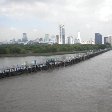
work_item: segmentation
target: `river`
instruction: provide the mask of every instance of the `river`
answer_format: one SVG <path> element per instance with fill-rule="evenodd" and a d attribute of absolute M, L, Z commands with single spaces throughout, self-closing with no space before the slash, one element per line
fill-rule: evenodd
<path fill-rule="evenodd" d="M 27 62 L 29 64 L 33 63 L 35 59 L 37 62 L 37 64 L 45 63 L 47 61 L 45 60 L 52 59 L 56 59 L 63 60 L 68 58 L 69 57 L 75 57 L 79 55 L 83 55 L 85 53 L 78 53 L 76 54 L 69 54 L 61 55 L 47 56 L 33 56 L 19 57 L 4 57 L 0 58 L 0 69 L 13 66 L 21 65 L 26 63 Z"/>
<path fill-rule="evenodd" d="M 80 63 L 71 66 L 60 68 L 53 70 L 45 71 L 32 74 L 27 74 L 19 76 L 12 77 L 0 80 L 0 112 L 112 112 L 112 51 L 110 51 Z"/>

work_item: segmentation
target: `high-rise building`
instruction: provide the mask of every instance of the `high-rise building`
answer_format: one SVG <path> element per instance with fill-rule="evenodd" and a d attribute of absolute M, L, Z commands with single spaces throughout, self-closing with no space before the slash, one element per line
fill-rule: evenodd
<path fill-rule="evenodd" d="M 99 33 L 95 33 L 95 44 L 102 44 L 102 35 Z"/>
<path fill-rule="evenodd" d="M 45 34 L 44 42 L 45 41 L 47 44 L 49 41 L 49 34 Z"/>
<path fill-rule="evenodd" d="M 56 43 L 60 44 L 58 43 L 60 43 L 59 35 L 56 35 Z"/>
<path fill-rule="evenodd" d="M 108 36 L 108 42 L 112 47 L 112 36 Z"/>
<path fill-rule="evenodd" d="M 77 36 L 78 43 L 81 43 L 81 39 L 80 32 L 78 32 L 78 38 Z"/>
<path fill-rule="evenodd" d="M 62 31 L 62 44 L 65 44 L 65 28 L 63 26 Z"/>
<path fill-rule="evenodd" d="M 60 25 L 60 44 L 65 44 L 65 30 L 64 25 Z"/>
<path fill-rule="evenodd" d="M 74 44 L 81 44 L 82 43 L 81 39 L 80 32 L 78 32 L 77 37 L 74 38 Z"/>
<path fill-rule="evenodd" d="M 107 44 L 108 42 L 108 37 L 104 37 L 104 44 Z"/>
<path fill-rule="evenodd" d="M 23 33 L 22 43 L 23 42 L 27 42 L 28 41 L 27 34 L 28 33 Z"/>
<path fill-rule="evenodd" d="M 55 42 L 56 44 L 56 36 L 55 35 L 51 35 L 50 39 L 50 43 L 54 44 Z"/>
<path fill-rule="evenodd" d="M 70 37 L 67 37 L 68 41 L 68 44 L 74 44 L 74 38 L 72 36 L 68 36 Z"/>
<path fill-rule="evenodd" d="M 71 37 L 67 37 L 68 41 L 68 44 L 71 44 Z"/>
<path fill-rule="evenodd" d="M 59 44 L 63 43 L 62 42 L 61 39 L 62 41 L 62 26 L 60 24 L 59 29 L 60 27 L 60 33 Z"/>

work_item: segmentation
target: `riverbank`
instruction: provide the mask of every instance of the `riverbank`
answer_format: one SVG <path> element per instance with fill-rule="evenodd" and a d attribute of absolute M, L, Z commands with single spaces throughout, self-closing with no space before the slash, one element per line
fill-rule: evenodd
<path fill-rule="evenodd" d="M 67 45 L 69 44 L 61 45 L 56 44 L 52 45 L 23 45 L 15 44 L 9 45 L 11 44 L 8 44 L 4 45 L 0 45 L 0 57 L 19 57 L 34 56 L 43 56 L 58 55 L 69 54 L 78 53 L 87 52 L 92 50 L 97 51 L 101 49 L 104 50 L 102 49 L 110 48 L 110 46 L 104 45 L 90 45 L 90 44 L 88 45 L 84 44 L 85 45 L 81 44 Z"/>

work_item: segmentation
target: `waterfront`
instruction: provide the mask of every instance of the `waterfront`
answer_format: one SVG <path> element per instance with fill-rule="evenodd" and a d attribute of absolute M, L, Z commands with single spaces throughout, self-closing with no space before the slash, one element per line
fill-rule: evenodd
<path fill-rule="evenodd" d="M 52 59 L 59 59 L 63 60 L 67 58 L 68 57 L 75 57 L 79 55 L 83 54 L 85 53 L 79 53 L 75 54 L 69 54 L 61 55 L 47 56 L 33 56 L 19 57 L 4 57 L 0 58 L 0 68 L 4 68 L 13 66 L 25 64 L 23 63 L 28 62 L 30 64 L 35 60 L 36 60 L 38 64 L 43 63 L 47 62 L 46 61 L 46 60 L 54 58 Z"/>
<path fill-rule="evenodd" d="M 112 70 L 111 72 L 112 65 L 112 61 L 111 54 L 112 56 L 112 51 L 108 52 L 100 55 L 90 59 L 90 60 L 85 61 L 72 66 L 66 67 L 60 69 L 60 68 L 53 70 L 45 71 L 37 73 L 14 77 L 7 78 L 2 80 L 0 80 L 0 112 L 112 112 L 112 80 Z"/>

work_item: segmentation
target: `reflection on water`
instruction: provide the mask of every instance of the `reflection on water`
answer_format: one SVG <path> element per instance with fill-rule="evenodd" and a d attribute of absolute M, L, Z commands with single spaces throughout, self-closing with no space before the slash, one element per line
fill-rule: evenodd
<path fill-rule="evenodd" d="M 15 77 L 11 77 L 6 79 L 0 80 L 0 112 L 112 112 L 112 51 L 110 51 L 95 57 L 88 60 L 72 66 L 60 68 L 53 70 L 45 71 L 32 74 L 28 74 Z M 31 56 L 30 59 L 32 60 Z"/>

